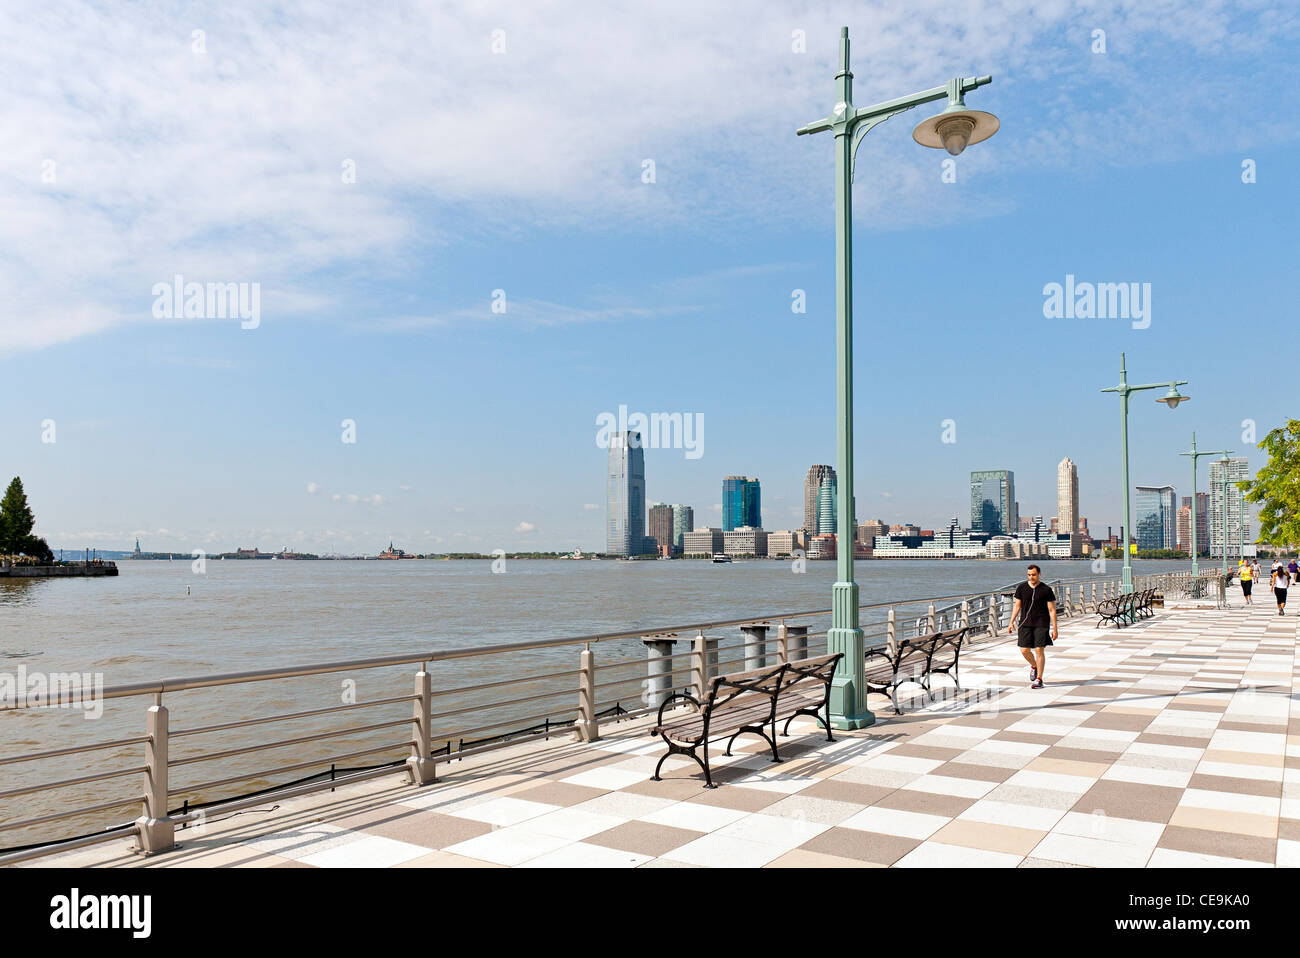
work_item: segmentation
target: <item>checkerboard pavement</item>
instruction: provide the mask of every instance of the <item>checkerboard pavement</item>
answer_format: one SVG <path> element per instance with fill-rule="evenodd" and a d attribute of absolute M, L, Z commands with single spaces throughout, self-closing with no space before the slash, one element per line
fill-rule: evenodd
<path fill-rule="evenodd" d="M 878 724 L 828 743 L 811 722 L 797 723 L 781 745 L 784 762 L 773 765 L 757 739 L 713 760 L 720 788 L 704 790 L 697 766 L 676 756 L 665 765 L 664 781 L 649 780 L 663 747 L 644 719 L 605 725 L 598 743 L 532 742 L 441 767 L 438 784 L 415 789 L 396 776 L 252 809 L 176 833 L 181 849 L 145 859 L 116 844 L 67 853 L 43 864 L 115 866 L 750 867 L 815 866 L 851 867 L 1300 866 L 1300 707 L 1296 617 L 1281 618 L 1263 600 L 1254 609 L 1171 609 L 1123 630 L 1093 628 L 1090 617 L 1063 622 L 1060 642 L 1049 653 L 1045 688 L 1029 689 L 1027 668 L 1009 638 L 978 644 L 963 657 L 963 692 L 929 701 L 916 693 L 897 717 L 884 697 L 871 697 Z"/>

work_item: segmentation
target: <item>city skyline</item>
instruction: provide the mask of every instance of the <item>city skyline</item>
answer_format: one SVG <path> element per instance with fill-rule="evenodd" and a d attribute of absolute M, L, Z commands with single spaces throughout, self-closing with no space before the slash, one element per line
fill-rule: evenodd
<path fill-rule="evenodd" d="M 299 23 L 213 10 L 206 54 L 159 30 L 143 7 L 71 3 L 57 30 L 40 30 L 39 17 L 10 24 L 15 68 L 1 80 L 21 135 L 10 153 L 11 214 L 0 225 L 0 377 L 7 386 L 0 469 L 25 479 L 42 534 L 55 547 L 187 549 L 272 542 L 310 551 L 360 551 L 395 539 L 414 552 L 600 548 L 605 539 L 602 484 L 586 466 L 597 417 L 625 406 L 708 423 L 698 447 L 647 449 L 654 498 L 695 503 L 699 522 L 721 525 L 718 478 L 739 469 L 763 478 L 767 526 L 800 527 L 805 464 L 826 461 L 834 447 L 832 220 L 826 195 L 831 149 L 792 135 L 829 88 L 840 18 L 821 8 L 755 12 L 728 4 L 627 12 L 616 55 L 603 28 L 578 10 L 430 10 L 413 25 L 399 9 Z M 937 529 L 964 510 L 952 487 L 990 463 L 1014 466 L 1022 513 L 1052 515 L 1055 464 L 1067 452 L 1085 477 L 1086 511 L 1098 532 L 1121 521 L 1115 403 L 1100 395 L 1124 350 L 1135 381 L 1187 378 L 1193 402 L 1174 411 L 1139 403 L 1131 416 L 1133 474 L 1172 477 L 1193 428 L 1208 444 L 1241 450 L 1257 468 L 1273 402 L 1222 370 L 1249 369 L 1251 383 L 1289 382 L 1288 353 L 1223 336 L 1223 315 L 1287 316 L 1286 275 L 1296 255 L 1287 171 L 1298 130 L 1277 122 L 1276 90 L 1288 88 L 1297 22 L 1262 10 L 1196 9 L 1171 22 L 1130 1 L 1100 11 L 1064 4 L 1022 18 L 1002 5 L 914 3 L 904 18 L 865 8 L 851 15 L 860 97 L 931 86 L 935 76 L 993 72 L 986 105 L 1004 119 L 1003 133 L 956 159 L 924 150 L 891 124 L 863 142 L 854 190 L 857 300 L 856 510 Z M 1048 318 L 1043 289 L 1070 281 L 1151 286 L 1149 326 L 1116 318 Z M 160 315 L 153 290 L 184 282 L 259 284 L 260 317 Z M 991 370 L 975 390 L 937 363 L 1010 341 L 1028 343 L 1039 360 Z M 83 99 L 57 81 L 85 49 L 100 49 L 106 8 L 132 57 L 89 61 Z M 973 230 L 992 254 L 933 257 Z M 511 151 L 486 132 L 508 113 L 520 119 Z M 730 137 L 714 137 L 702 117 L 740 111 Z M 269 43 L 301 68 L 289 77 L 256 52 Z M 497 17 L 511 42 L 494 54 L 483 18 Z M 1152 107 L 1192 96 L 1202 105 L 1193 115 Z M 737 104 L 721 77 L 743 76 L 750 94 Z M 611 99 L 634 106 L 592 128 Z M 730 369 L 760 372 L 742 393 Z M 1211 77 L 1235 90 L 1231 100 L 1210 95 Z M 173 107 L 229 101 L 229 112 Z M 1105 53 L 1092 50 L 1097 28 L 1109 30 Z M 295 109 L 305 101 L 333 103 L 330 111 Z M 71 256 L 57 237 L 81 237 Z M 373 63 L 362 76 L 337 66 Z"/>

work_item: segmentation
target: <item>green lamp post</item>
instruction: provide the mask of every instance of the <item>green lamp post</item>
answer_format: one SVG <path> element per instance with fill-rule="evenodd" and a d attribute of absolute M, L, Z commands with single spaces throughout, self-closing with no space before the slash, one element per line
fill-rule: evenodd
<path fill-rule="evenodd" d="M 1118 386 L 1105 388 L 1101 392 L 1117 392 L 1121 397 L 1122 472 L 1124 512 L 1123 535 L 1123 563 L 1121 581 L 1121 591 L 1126 594 L 1133 592 L 1130 540 L 1132 533 L 1131 508 L 1131 489 L 1129 484 L 1128 425 L 1129 398 L 1132 393 L 1154 389 L 1168 387 L 1168 393 L 1155 401 L 1167 404 L 1172 409 L 1190 398 L 1179 393 L 1177 387 L 1188 381 L 1173 381 L 1164 383 L 1133 385 L 1127 384 L 1125 354 L 1121 353 L 1121 363 L 1120 382 Z"/>
<path fill-rule="evenodd" d="M 1229 573 L 1228 557 L 1227 553 L 1228 543 L 1228 499 L 1229 467 L 1230 461 L 1226 452 L 1221 460 L 1223 467 L 1221 508 L 1222 516 L 1222 534 L 1221 541 L 1222 567 L 1221 572 L 1226 577 Z"/>
<path fill-rule="evenodd" d="M 863 137 L 878 124 L 913 107 L 947 97 L 948 105 L 942 113 L 916 126 L 912 137 L 923 146 L 942 148 L 956 157 L 967 145 L 985 140 L 996 132 L 1000 122 L 991 114 L 966 109 L 963 94 L 991 82 L 992 77 L 956 78 L 942 86 L 864 108 L 852 104 L 852 75 L 850 71 L 848 27 L 843 27 L 840 34 L 839 71 L 836 75 L 837 101 L 830 115 L 796 130 L 797 135 L 831 131 L 835 139 L 836 194 L 837 473 L 840 487 L 846 491 L 837 514 L 837 580 L 833 587 L 833 619 L 828 634 L 828 651 L 843 653 L 833 681 L 830 704 L 831 722 L 836 728 L 853 729 L 869 726 L 876 720 L 867 707 L 863 641 L 859 623 L 859 591 L 854 578 L 854 518 L 852 348 L 852 211 L 851 192 L 856 151 Z"/>
<path fill-rule="evenodd" d="M 1191 546 L 1192 560 L 1191 571 L 1194 577 L 1199 572 L 1198 561 L 1197 526 L 1197 462 L 1200 457 L 1214 455 L 1222 455 L 1227 456 L 1232 450 L 1208 451 L 1197 451 L 1195 432 L 1194 431 L 1191 451 L 1180 453 L 1180 455 L 1191 457 L 1192 466 L 1191 527 Z"/>

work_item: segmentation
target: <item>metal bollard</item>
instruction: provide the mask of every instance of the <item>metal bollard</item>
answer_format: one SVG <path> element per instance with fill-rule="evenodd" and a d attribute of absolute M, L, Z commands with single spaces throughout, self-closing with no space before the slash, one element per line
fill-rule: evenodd
<path fill-rule="evenodd" d="M 657 709 L 667 697 L 673 686 L 673 661 L 671 657 L 677 640 L 662 638 L 643 638 L 647 651 L 647 676 L 645 702 L 650 708 Z"/>
<path fill-rule="evenodd" d="M 935 612 L 935 607 L 933 602 L 931 602 L 928 607 L 927 616 L 928 634 L 932 634 L 938 630 Z"/>
<path fill-rule="evenodd" d="M 766 636 L 769 626 L 765 625 L 745 625 L 740 627 L 745 636 L 745 670 L 748 671 L 765 667 L 766 662 Z"/>

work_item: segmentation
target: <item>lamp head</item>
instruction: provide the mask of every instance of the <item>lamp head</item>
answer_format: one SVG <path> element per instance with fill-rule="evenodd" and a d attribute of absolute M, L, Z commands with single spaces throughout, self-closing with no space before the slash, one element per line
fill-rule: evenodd
<path fill-rule="evenodd" d="M 1165 396 L 1158 399 L 1155 401 L 1167 404 L 1172 409 L 1176 408 L 1181 402 L 1188 401 L 1190 398 L 1179 393 L 1176 385 L 1171 384 L 1169 390 Z"/>
<path fill-rule="evenodd" d="M 959 93 L 955 98 L 950 96 L 949 105 L 943 112 L 918 124 L 913 131 L 914 140 L 924 146 L 944 149 L 952 156 L 960 155 L 968 145 L 988 139 L 999 129 L 1000 123 L 997 117 L 989 113 L 967 109 Z"/>

